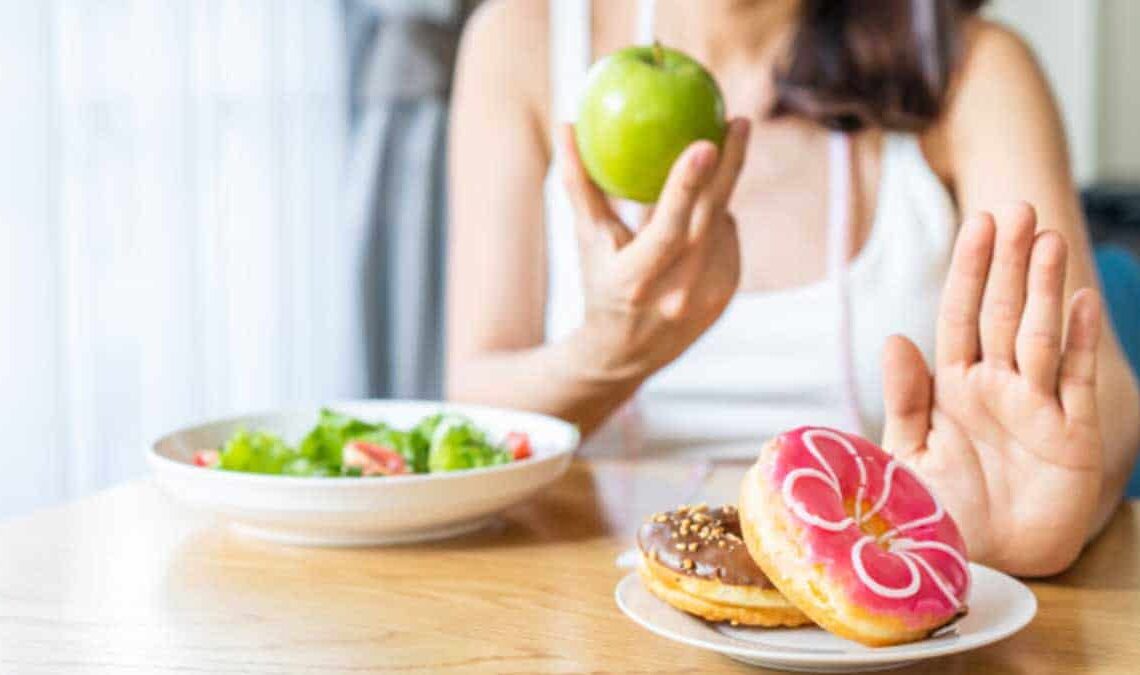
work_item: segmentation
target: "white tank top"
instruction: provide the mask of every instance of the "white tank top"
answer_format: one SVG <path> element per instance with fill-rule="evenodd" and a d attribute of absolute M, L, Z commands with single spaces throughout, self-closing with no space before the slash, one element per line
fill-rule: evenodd
<path fill-rule="evenodd" d="M 879 439 L 883 421 L 880 360 L 885 338 L 898 332 L 911 338 L 930 360 L 933 351 L 936 310 L 948 265 L 957 216 L 947 190 L 928 165 L 914 135 L 886 133 L 883 142 L 876 214 L 865 247 L 849 262 L 833 252 L 846 251 L 850 157 L 845 136 L 832 136 L 830 196 L 829 278 L 808 285 L 779 291 L 738 293 L 715 324 L 681 356 L 645 382 L 634 402 L 592 437 L 586 448 L 590 453 L 691 451 L 704 456 L 754 456 L 757 442 L 788 428 L 806 424 L 839 427 Z M 545 183 L 547 262 L 546 340 L 555 342 L 575 329 L 583 318 L 583 296 L 573 210 L 553 166 Z M 553 109 L 558 121 L 574 121 L 579 95 L 592 55 L 589 0 L 550 0 Z M 641 0 L 638 43 L 652 40 L 653 0 Z"/>

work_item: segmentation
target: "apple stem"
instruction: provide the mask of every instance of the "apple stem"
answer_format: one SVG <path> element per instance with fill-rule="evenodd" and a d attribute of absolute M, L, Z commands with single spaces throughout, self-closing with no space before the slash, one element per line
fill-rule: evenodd
<path fill-rule="evenodd" d="M 662 45 L 658 40 L 654 40 L 652 48 L 655 65 L 660 68 L 664 66 L 664 53 Z"/>

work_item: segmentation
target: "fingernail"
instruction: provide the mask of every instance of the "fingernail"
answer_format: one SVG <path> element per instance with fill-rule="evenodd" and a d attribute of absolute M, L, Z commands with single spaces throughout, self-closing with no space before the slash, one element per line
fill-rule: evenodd
<path fill-rule="evenodd" d="M 747 118 L 739 117 L 733 120 L 731 124 L 731 133 L 736 136 L 743 137 L 747 136 L 750 130 L 750 122 Z"/>
<path fill-rule="evenodd" d="M 1099 294 L 1093 289 L 1088 287 L 1084 287 L 1075 292 L 1073 296 L 1073 303 L 1079 302 L 1077 309 L 1083 319 L 1090 320 L 1096 317 L 1099 310 L 1099 305 L 1100 301 Z"/>
<path fill-rule="evenodd" d="M 711 143 L 705 142 L 701 142 L 697 148 L 693 152 L 693 156 L 691 160 L 692 169 L 702 172 L 712 165 L 714 161 L 716 149 Z"/>

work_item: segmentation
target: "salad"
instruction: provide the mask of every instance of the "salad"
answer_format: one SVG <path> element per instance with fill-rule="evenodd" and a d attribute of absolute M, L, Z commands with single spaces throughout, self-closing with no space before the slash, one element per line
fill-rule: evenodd
<path fill-rule="evenodd" d="M 201 467 L 252 473 L 297 476 L 390 476 L 444 472 L 506 464 L 529 458 L 533 453 L 527 434 L 516 432 L 508 433 L 501 443 L 493 442 L 467 418 L 453 413 L 439 413 L 426 417 L 410 430 L 401 430 L 382 423 L 370 423 L 323 408 L 316 425 L 295 448 L 276 435 L 263 431 L 238 430 L 218 449 L 199 450 L 193 457 L 194 464 Z"/>

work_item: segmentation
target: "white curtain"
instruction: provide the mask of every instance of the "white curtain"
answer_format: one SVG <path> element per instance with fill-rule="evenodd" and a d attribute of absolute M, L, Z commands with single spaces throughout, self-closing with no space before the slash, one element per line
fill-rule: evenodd
<path fill-rule="evenodd" d="M 324 0 L 0 0 L 0 516 L 17 513 L 144 473 L 143 448 L 152 437 L 182 425 L 226 414 L 360 395 L 364 385 L 357 268 L 364 234 L 344 224 L 341 187 L 347 131 L 345 49 L 339 2 Z"/>

